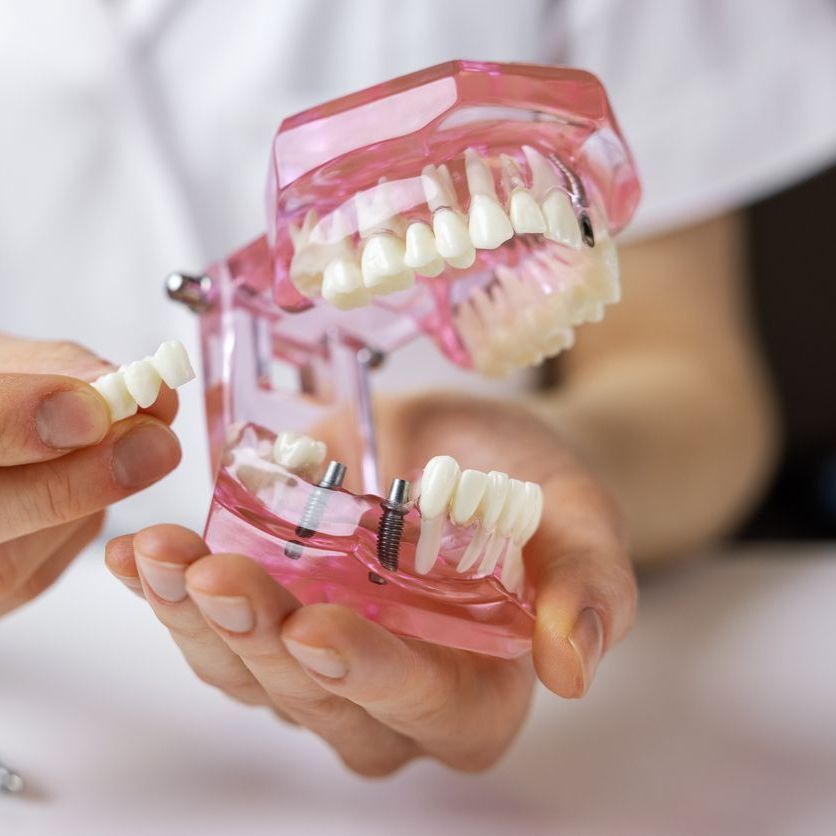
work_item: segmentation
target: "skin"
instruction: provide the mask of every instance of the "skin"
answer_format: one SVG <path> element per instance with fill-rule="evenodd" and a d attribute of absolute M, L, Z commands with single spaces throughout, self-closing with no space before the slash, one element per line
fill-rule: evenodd
<path fill-rule="evenodd" d="M 654 566 L 715 539 L 737 521 L 761 491 L 776 453 L 776 421 L 767 378 L 757 356 L 746 312 L 743 220 L 733 214 L 627 249 L 623 252 L 624 299 L 600 325 L 582 330 L 577 346 L 565 359 L 565 385 L 553 393 L 520 405 L 439 393 L 387 401 L 377 405 L 383 469 L 389 476 L 411 472 L 440 450 L 455 457 L 463 467 L 502 470 L 543 485 L 546 506 L 540 528 L 525 550 L 526 571 L 535 584 L 537 613 L 532 659 L 500 660 L 398 638 L 342 607 L 330 605 L 301 606 L 245 555 L 213 554 L 196 534 L 176 526 L 155 526 L 110 542 L 106 557 L 108 568 L 148 602 L 199 677 L 245 703 L 267 706 L 284 720 L 304 726 L 326 740 L 349 767 L 366 776 L 388 775 L 415 757 L 429 756 L 459 770 L 478 771 L 493 765 L 514 738 L 526 714 L 535 677 L 560 697 L 580 697 L 587 692 L 601 657 L 624 637 L 633 621 L 637 595 L 627 536 L 637 565 Z M 341 441 L 324 426 L 320 435 L 339 459 Z"/>

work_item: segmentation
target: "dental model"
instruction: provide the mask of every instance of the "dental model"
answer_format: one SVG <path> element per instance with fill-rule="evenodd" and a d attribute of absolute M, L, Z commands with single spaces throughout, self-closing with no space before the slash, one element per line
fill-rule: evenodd
<path fill-rule="evenodd" d="M 269 167 L 266 233 L 196 277 L 176 274 L 168 280 L 169 293 L 201 316 L 207 411 L 216 483 L 205 534 L 212 549 L 249 553 L 302 602 L 340 602 L 404 635 L 489 654 L 512 657 L 530 650 L 534 610 L 532 588 L 524 569 L 523 552 L 536 533 L 545 506 L 540 486 L 498 471 L 463 470 L 449 455 L 433 456 L 423 469 L 382 483 L 370 382 L 384 357 L 427 335 L 450 362 L 488 377 L 504 377 L 572 348 L 577 329 L 599 321 L 621 295 L 614 237 L 631 219 L 641 193 L 632 160 L 598 79 L 584 71 L 531 65 L 450 62 L 368 89 L 285 119 L 275 137 Z M 148 362 L 106 382 L 115 417 L 156 392 Z M 329 461 L 317 426 L 338 439 L 346 461 Z"/>
<path fill-rule="evenodd" d="M 162 382 L 173 390 L 194 379 L 195 374 L 184 346 L 178 341 L 169 341 L 161 344 L 154 355 L 131 363 L 114 372 L 102 375 L 91 384 L 105 399 L 110 410 L 112 422 L 116 422 L 136 414 L 139 408 L 147 408 L 156 401 Z"/>

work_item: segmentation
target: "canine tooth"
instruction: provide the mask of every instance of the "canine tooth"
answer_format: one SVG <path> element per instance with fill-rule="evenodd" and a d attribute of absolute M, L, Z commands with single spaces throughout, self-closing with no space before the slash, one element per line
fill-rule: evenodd
<path fill-rule="evenodd" d="M 494 181 L 489 167 L 478 153 L 472 147 L 465 150 L 465 170 L 470 196 L 483 195 L 496 199 L 496 191 Z"/>
<path fill-rule="evenodd" d="M 122 372 L 117 371 L 103 375 L 91 384 L 102 396 L 107 402 L 111 415 L 111 420 L 115 422 L 131 416 L 137 412 L 138 406 L 136 401 L 128 391 Z"/>
<path fill-rule="evenodd" d="M 487 474 L 471 469 L 462 471 L 456 486 L 450 510 L 450 520 L 457 525 L 467 525 L 475 515 L 477 511 L 488 484 Z"/>
<path fill-rule="evenodd" d="M 461 217 L 455 210 L 442 207 L 433 214 L 433 229 L 437 251 L 441 257 L 457 266 L 470 266 L 475 259 L 475 249 L 468 233 L 468 229 Z"/>
<path fill-rule="evenodd" d="M 437 517 L 446 511 L 457 485 L 460 473 L 459 465 L 451 456 L 439 455 L 429 460 L 422 473 L 418 503 L 422 517 L 431 518 Z"/>
<path fill-rule="evenodd" d="M 562 185 L 562 181 L 552 165 L 540 152 L 528 145 L 523 145 L 522 149 L 532 175 L 532 191 L 536 200 L 541 201 L 545 198 L 549 191 Z"/>
<path fill-rule="evenodd" d="M 362 273 L 360 267 L 353 258 L 340 257 L 329 262 L 324 271 L 322 287 L 322 296 L 337 308 L 343 310 L 359 307 L 368 304 L 372 297 L 371 292 L 364 286 Z"/>
<path fill-rule="evenodd" d="M 404 264 L 404 245 L 400 238 L 387 232 L 372 235 L 365 243 L 361 259 L 362 280 L 365 287 L 377 294 L 386 294 L 407 289 L 414 284 L 414 272 Z"/>
<path fill-rule="evenodd" d="M 580 228 L 568 195 L 560 189 L 553 189 L 542 203 L 542 210 L 546 221 L 547 229 L 544 235 L 549 239 L 576 249 L 580 249 L 582 245 L 582 238 Z"/>
<path fill-rule="evenodd" d="M 470 238 L 474 246 L 481 249 L 496 249 L 506 241 L 513 237 L 514 231 L 510 221 L 498 201 L 485 195 L 477 194 L 472 197 L 469 210 L 469 220 L 468 229 Z"/>
<path fill-rule="evenodd" d="M 411 268 L 421 275 L 431 277 L 439 275 L 444 270 L 444 263 L 438 252 L 432 229 L 428 224 L 421 222 L 414 222 L 407 228 L 406 232 L 404 262 L 406 266 Z"/>
<path fill-rule="evenodd" d="M 195 378 L 195 373 L 191 365 L 186 349 L 180 341 L 173 340 L 162 343 L 153 356 L 152 362 L 156 370 L 164 382 L 171 388 L 176 388 L 190 381 Z"/>
<path fill-rule="evenodd" d="M 327 451 L 326 445 L 322 442 L 308 436 L 294 432 L 286 431 L 278 434 L 273 447 L 273 458 L 276 463 L 295 473 L 299 473 L 309 471 L 321 465 L 325 458 Z"/>
<path fill-rule="evenodd" d="M 510 220 L 515 232 L 519 234 L 541 234 L 546 232 L 547 228 L 546 220 L 542 210 L 529 191 L 523 188 L 518 188 L 512 193 L 509 203 Z"/>
<path fill-rule="evenodd" d="M 426 520 L 422 515 L 419 537 L 415 550 L 414 567 L 417 574 L 423 575 L 428 573 L 436 561 L 440 547 L 445 519 L 443 515 Z"/>
<path fill-rule="evenodd" d="M 130 395 L 137 403 L 139 407 L 146 408 L 152 405 L 157 398 L 162 381 L 161 377 L 155 367 L 152 359 L 147 358 L 133 362 L 126 366 L 123 372 L 123 376 L 126 387 Z"/>

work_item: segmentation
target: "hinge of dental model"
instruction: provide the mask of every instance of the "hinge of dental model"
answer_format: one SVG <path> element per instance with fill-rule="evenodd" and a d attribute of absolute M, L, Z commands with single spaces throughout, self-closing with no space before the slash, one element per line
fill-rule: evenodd
<path fill-rule="evenodd" d="M 194 379 L 195 374 L 185 348 L 181 342 L 175 340 L 162 343 L 153 356 L 133 362 L 115 371 L 101 376 L 91 384 L 101 394 L 108 404 L 113 423 L 136 414 L 138 408 L 147 408 L 156 401 L 162 382 L 174 389 Z"/>
<path fill-rule="evenodd" d="M 421 529 L 415 555 L 415 571 L 419 574 L 427 574 L 438 558 L 444 526 L 447 519 L 455 526 L 467 527 L 475 524 L 473 535 L 457 566 L 459 572 L 467 572 L 480 560 L 477 571 L 480 575 L 492 574 L 502 557 L 501 581 L 510 592 L 519 591 L 523 582 L 522 548 L 534 534 L 542 517 L 543 495 L 539 485 L 510 478 L 506 474 L 495 471 L 486 474 L 475 470 L 460 470 L 458 463 L 450 456 L 436 456 L 428 462 L 422 474 L 418 504 L 421 515 Z"/>

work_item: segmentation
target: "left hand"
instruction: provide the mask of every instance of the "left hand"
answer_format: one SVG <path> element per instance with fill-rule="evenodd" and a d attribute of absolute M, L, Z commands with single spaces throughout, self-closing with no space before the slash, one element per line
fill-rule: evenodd
<path fill-rule="evenodd" d="M 364 775 L 387 775 L 417 756 L 431 756 L 456 769 L 474 772 L 491 766 L 509 746 L 525 718 L 535 674 L 554 692 L 568 698 L 584 695 L 602 655 L 627 633 L 635 614 L 636 588 L 619 518 L 605 491 L 577 460 L 557 432 L 520 406 L 453 395 L 435 394 L 387 402 L 379 407 L 378 424 L 384 471 L 398 475 L 420 466 L 436 453 L 450 453 L 464 467 L 505 470 L 515 477 L 540 482 L 545 494 L 545 512 L 539 531 L 526 547 L 525 564 L 538 592 L 533 658 L 499 659 L 401 638 L 341 606 L 322 604 L 302 606 L 258 565 L 243 555 L 211 553 L 199 536 L 181 527 L 163 524 L 109 542 L 105 561 L 113 574 L 145 598 L 176 641 L 197 676 L 242 702 L 268 706 L 284 719 L 305 726 L 328 742 L 350 768 Z"/>

